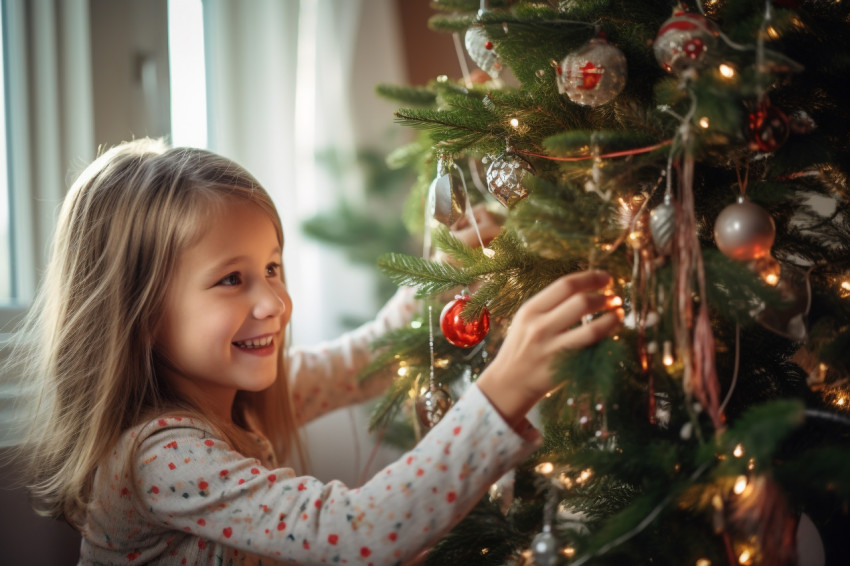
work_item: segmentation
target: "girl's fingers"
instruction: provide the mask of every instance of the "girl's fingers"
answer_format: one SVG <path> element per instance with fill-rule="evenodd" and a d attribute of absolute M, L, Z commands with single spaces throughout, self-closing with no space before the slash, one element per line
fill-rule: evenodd
<path fill-rule="evenodd" d="M 581 292 L 573 295 L 565 301 L 558 305 L 549 312 L 541 316 L 545 318 L 555 332 L 561 332 L 568 329 L 583 319 L 583 317 L 603 311 L 614 309 L 622 305 L 622 299 L 617 296 L 610 296 L 595 292 Z"/>
<path fill-rule="evenodd" d="M 620 326 L 623 318 L 623 309 L 618 309 L 615 311 L 606 313 L 586 324 L 580 325 L 564 333 L 558 337 L 556 346 L 560 351 L 565 349 L 572 350 L 580 349 L 592 345 L 609 336 Z"/>
<path fill-rule="evenodd" d="M 544 313 L 554 309 L 578 293 L 589 291 L 596 291 L 605 287 L 610 281 L 610 275 L 602 271 L 585 271 L 566 275 L 556 280 L 528 300 L 524 308 L 533 313 Z"/>

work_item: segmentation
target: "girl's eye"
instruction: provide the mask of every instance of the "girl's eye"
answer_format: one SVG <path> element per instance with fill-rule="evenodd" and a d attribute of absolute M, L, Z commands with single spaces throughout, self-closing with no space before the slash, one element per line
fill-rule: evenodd
<path fill-rule="evenodd" d="M 266 268 L 267 276 L 272 277 L 276 277 L 280 275 L 281 263 L 270 263 Z"/>
<path fill-rule="evenodd" d="M 219 281 L 218 285 L 229 286 L 233 286 L 241 284 L 241 276 L 237 273 L 231 273 L 226 276 Z"/>

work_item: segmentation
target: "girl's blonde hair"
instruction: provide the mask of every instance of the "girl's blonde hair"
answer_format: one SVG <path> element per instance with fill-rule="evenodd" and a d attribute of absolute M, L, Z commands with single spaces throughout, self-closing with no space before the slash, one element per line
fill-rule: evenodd
<path fill-rule="evenodd" d="M 242 428 L 217 421 L 189 399 L 180 399 L 164 380 L 154 342 L 171 276 L 182 252 L 201 237 L 214 208 L 234 199 L 252 202 L 268 213 L 283 247 L 282 227 L 272 200 L 254 177 L 236 163 L 208 151 L 191 148 L 172 148 L 159 140 L 141 139 L 114 147 L 97 158 L 77 179 L 64 201 L 55 233 L 51 258 L 37 297 L 11 352 L 16 371 L 36 391 L 29 436 L 19 452 L 29 465 L 27 477 L 34 507 L 39 513 L 79 523 L 89 498 L 94 470 L 126 429 L 155 415 L 175 411 L 197 415 L 213 426 L 239 450 L 250 454 L 251 445 Z M 304 459 L 288 388 L 284 352 L 280 353 L 278 378 L 270 388 L 258 393 L 239 392 L 234 408 L 234 422 L 244 426 L 247 413 L 261 426 L 282 462 L 292 452 Z"/>

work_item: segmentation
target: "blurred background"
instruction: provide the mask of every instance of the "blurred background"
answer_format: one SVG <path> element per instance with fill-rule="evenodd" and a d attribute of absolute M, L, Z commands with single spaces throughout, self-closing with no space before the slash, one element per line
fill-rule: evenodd
<path fill-rule="evenodd" d="M 165 137 L 175 145 L 203 146 L 233 159 L 248 168 L 272 194 L 283 220 L 286 242 L 283 259 L 294 304 L 293 345 L 316 344 L 373 317 L 390 290 L 371 262 L 377 252 L 416 246 L 400 225 L 401 207 L 413 175 L 385 169 L 382 158 L 412 135 L 393 123 L 394 104 L 374 94 L 378 83 L 423 85 L 438 75 L 460 76 L 461 71 L 452 37 L 429 31 L 429 0 L 1 0 L 0 137 L 0 347 L 31 300 L 44 264 L 57 210 L 66 189 L 102 148 L 142 136 Z M 34 516 L 23 491 L 10 486 L 19 479 L 13 463 L 0 469 L 0 545 L 3 565 L 75 565 L 79 536 L 65 524 Z M 307 427 L 313 474 L 323 480 L 340 479 L 353 486 L 379 469 L 395 455 L 391 448 L 377 447 L 367 431 L 368 405 L 330 414 Z M 13 379 L 0 379 L 0 449 L 14 442 Z M 350 211 L 375 217 L 369 234 L 340 234 L 339 228 L 358 225 Z M 326 241 L 348 240 L 347 248 Z"/>

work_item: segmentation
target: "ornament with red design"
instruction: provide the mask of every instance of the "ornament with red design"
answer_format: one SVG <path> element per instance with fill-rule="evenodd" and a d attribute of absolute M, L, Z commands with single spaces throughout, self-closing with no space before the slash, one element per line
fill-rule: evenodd
<path fill-rule="evenodd" d="M 600 35 L 592 39 L 576 51 L 567 55 L 559 65 L 557 82 L 559 92 L 568 96 L 572 101 L 582 105 L 596 107 L 611 101 L 624 89 L 627 75 L 627 63 L 624 54 Z"/>
<path fill-rule="evenodd" d="M 497 79 L 502 69 L 500 58 L 498 54 L 494 49 L 493 43 L 488 37 L 485 30 L 482 26 L 473 26 L 467 30 L 464 38 L 466 48 L 471 58 L 482 71 L 486 72 L 492 79 Z"/>
<path fill-rule="evenodd" d="M 715 239 L 718 249 L 727 256 L 738 261 L 757 260 L 769 255 L 775 238 L 775 222 L 768 212 L 758 205 L 747 200 L 741 195 L 736 202 L 723 209 L 715 221 L 714 232 Z"/>
<path fill-rule="evenodd" d="M 686 12 L 681 9 L 677 9 L 671 18 L 664 22 L 659 30 L 653 45 L 655 57 L 664 69 L 678 74 L 685 69 L 702 66 L 706 55 L 716 47 L 718 32 L 710 20 L 699 14 Z"/>
<path fill-rule="evenodd" d="M 749 114 L 748 119 L 748 131 L 751 150 L 770 153 L 782 146 L 788 138 L 791 128 L 788 117 L 783 111 L 765 101 L 756 111 Z"/>
<path fill-rule="evenodd" d="M 485 306 L 478 318 L 468 321 L 461 316 L 466 304 L 472 299 L 468 294 L 456 295 L 455 299 L 445 306 L 440 317 L 440 326 L 443 333 L 448 342 L 456 346 L 467 348 L 474 346 L 481 342 L 488 333 L 490 324 L 490 316 Z"/>

